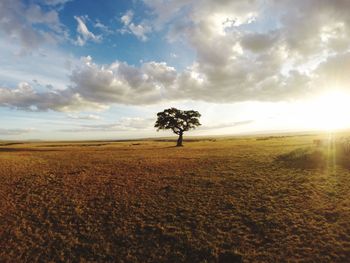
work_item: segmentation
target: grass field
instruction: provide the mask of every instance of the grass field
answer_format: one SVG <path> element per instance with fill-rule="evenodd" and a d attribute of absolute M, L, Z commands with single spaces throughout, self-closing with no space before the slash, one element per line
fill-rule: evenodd
<path fill-rule="evenodd" d="M 132 262 L 350 262 L 350 172 L 347 166 L 347 157 L 334 150 L 329 155 L 329 146 L 315 146 L 313 141 L 321 136 L 306 136 L 221 138 L 206 140 L 185 141 L 185 147 L 173 147 L 174 142 L 160 141 L 60 143 L 38 143 L 22 144 L 0 143 L 0 262 L 64 261 L 69 262 L 85 261 Z"/>

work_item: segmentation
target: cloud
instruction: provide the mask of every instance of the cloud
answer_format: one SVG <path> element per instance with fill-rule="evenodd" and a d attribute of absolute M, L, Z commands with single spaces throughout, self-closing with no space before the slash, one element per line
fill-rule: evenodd
<path fill-rule="evenodd" d="M 227 127 L 233 127 L 245 125 L 250 124 L 254 122 L 254 120 L 247 120 L 243 121 L 240 121 L 232 123 L 232 125 L 230 126 Z"/>
<path fill-rule="evenodd" d="M 59 5 L 63 5 L 69 2 L 74 1 L 72 0 L 41 0 L 42 3 L 46 5 L 56 6 Z"/>
<path fill-rule="evenodd" d="M 90 40 L 94 42 L 100 42 L 102 38 L 100 35 L 96 35 L 91 32 L 87 27 L 86 22 L 87 18 L 84 16 L 74 16 L 74 18 L 77 22 L 77 35 L 78 33 L 77 39 L 75 43 L 80 46 L 83 46 L 87 43 L 86 42 Z"/>
<path fill-rule="evenodd" d="M 108 26 L 104 24 L 99 20 L 97 19 L 94 24 L 93 26 L 98 29 L 102 32 L 107 35 L 113 34 L 114 33 L 113 30 L 111 30 Z"/>
<path fill-rule="evenodd" d="M 26 129 L 5 129 L 1 128 L 0 131 L 0 135 L 5 136 L 16 136 L 26 134 L 31 132 L 35 129 L 30 128 Z"/>
<path fill-rule="evenodd" d="M 132 131 L 149 130 L 153 129 L 154 122 L 154 118 L 145 118 L 136 117 L 132 118 L 123 118 L 119 121 L 114 123 L 103 124 L 97 125 L 81 125 L 77 128 L 73 129 L 66 129 L 60 131 L 64 132 L 108 132 L 113 131 L 111 132 L 126 131 Z"/>
<path fill-rule="evenodd" d="M 341 53 L 330 57 L 324 61 L 317 67 L 313 73 L 314 74 L 315 82 L 318 85 L 319 89 L 326 90 L 327 88 L 342 89 L 349 89 L 350 77 L 349 73 L 350 63 L 350 51 L 345 53 Z"/>
<path fill-rule="evenodd" d="M 40 92 L 27 83 L 21 83 L 15 88 L 0 88 L 0 106 L 14 108 L 23 110 L 40 111 L 52 110 L 57 111 L 77 111 L 87 109 L 103 110 L 112 104 L 137 105 L 148 105 L 156 103 L 184 100 L 200 100 L 210 102 L 230 102 L 246 100 L 279 100 L 305 94 L 306 89 L 300 89 L 309 81 L 307 77 L 297 71 L 290 72 L 288 76 L 278 76 L 266 77 L 265 73 L 272 69 L 266 68 L 258 70 L 259 64 L 255 65 L 257 74 L 253 76 L 251 66 L 245 68 L 237 62 L 236 66 L 241 68 L 239 73 L 222 71 L 219 75 L 211 76 L 200 71 L 199 65 L 195 65 L 182 72 L 177 72 L 175 68 L 171 67 L 164 62 L 160 63 L 152 61 L 143 63 L 140 67 L 131 66 L 126 63 L 117 61 L 109 65 L 99 65 L 93 62 L 91 57 L 85 57 L 77 67 L 71 72 L 70 83 L 66 89 L 62 90 L 52 89 Z M 252 86 L 248 89 L 243 86 L 250 82 Z"/>
<path fill-rule="evenodd" d="M 121 18 L 121 22 L 125 25 L 127 26 L 128 25 L 131 23 L 133 18 L 134 14 L 131 10 L 128 10 Z"/>
<path fill-rule="evenodd" d="M 294 100 L 317 93 L 325 84 L 340 85 L 348 89 L 348 75 L 345 70 L 349 65 L 350 35 L 350 19 L 347 12 L 350 7 L 350 2 L 346 0 L 331 1 L 323 0 L 300 1 L 272 0 L 265 1 L 263 6 L 259 0 L 216 1 L 202 0 L 145 0 L 145 4 L 150 8 L 155 19 L 140 23 L 139 25 L 149 25 L 149 30 L 165 30 L 169 41 L 186 41 L 196 55 L 192 64 L 180 71 L 165 62 L 149 61 L 136 66 L 120 61 L 104 65 L 97 64 L 89 57 L 84 58 L 70 73 L 70 82 L 65 89 L 40 92 L 31 87 L 0 88 L 0 105 L 27 110 L 54 110 L 61 111 L 78 110 L 87 107 L 103 108 L 113 104 L 143 105 L 166 102 L 190 100 L 218 103 L 232 103 L 242 101 L 277 101 Z M 147 38 L 147 32 L 141 30 L 137 33 L 133 11 L 128 11 L 121 18 L 125 33 L 134 34 L 142 40 Z M 99 37 L 90 32 L 86 25 L 86 17 L 75 17 L 78 23 L 79 41 L 82 45 L 89 41 L 98 41 Z M 51 15 L 40 18 L 40 21 L 56 21 Z"/>
<path fill-rule="evenodd" d="M 16 88 L 0 87 L 0 106 L 31 111 L 45 111 L 50 110 L 67 112 L 87 109 L 102 110 L 115 103 L 135 105 L 156 103 L 165 100 L 166 88 L 174 82 L 177 76 L 176 70 L 165 63 L 148 62 L 143 64 L 141 68 L 134 67 L 122 62 L 117 61 L 109 65 L 105 65 L 101 66 L 94 63 L 90 57 L 82 58 L 81 64 L 72 71 L 70 78 L 71 84 L 63 90 L 52 88 L 48 90 L 39 91 L 26 82 L 20 82 Z"/>
<path fill-rule="evenodd" d="M 211 130 L 215 129 L 230 128 L 242 126 L 250 124 L 256 122 L 253 120 L 243 120 L 245 121 L 229 122 L 221 123 L 214 125 L 204 125 L 199 127 L 198 129 L 201 130 Z"/>
<path fill-rule="evenodd" d="M 27 83 L 24 82 L 19 84 L 17 88 L 12 88 L 0 87 L 0 106 L 5 107 L 13 108 L 21 110 L 32 111 L 45 111 L 50 110 L 66 112 L 77 111 L 84 109 L 89 109 L 99 110 L 106 109 L 107 106 L 96 103 L 84 100 L 79 94 L 75 94 L 69 89 L 64 90 L 60 91 L 51 90 L 47 92 L 39 92 L 35 90 Z"/>
<path fill-rule="evenodd" d="M 168 31 L 168 39 L 173 42 L 186 40 L 193 49 L 197 56 L 195 62 L 179 75 L 176 92 L 178 97 L 186 97 L 215 102 L 230 102 L 250 100 L 267 101 L 274 101 L 296 99 L 318 91 L 318 86 L 313 72 L 321 61 L 331 60 L 335 53 L 341 55 L 350 48 L 350 39 L 349 35 L 350 21 L 346 11 L 350 6 L 350 2 L 345 0 L 335 1 L 322 0 L 300 1 L 275 0 L 263 1 L 216 1 L 202 0 L 196 1 L 186 0 L 182 1 L 144 0 L 145 4 L 149 6 L 156 17 L 157 27 Z"/>
<path fill-rule="evenodd" d="M 245 35 L 244 35 L 241 40 L 241 44 L 242 48 L 258 53 L 265 51 L 272 48 L 276 39 L 278 36 L 272 33 L 268 34 L 256 33 L 250 33 Z"/>
<path fill-rule="evenodd" d="M 85 115 L 69 114 L 67 116 L 72 119 L 81 120 L 101 120 L 101 117 L 97 115 L 91 114 Z"/>
<path fill-rule="evenodd" d="M 144 63 L 139 67 L 132 66 L 125 63 L 117 61 L 109 65 L 99 65 L 93 62 L 91 58 L 87 56 L 79 68 L 75 69 L 71 75 L 71 89 L 72 93 L 77 94 L 86 100 L 104 104 L 114 104 L 112 103 L 135 105 L 143 105 L 157 103 L 165 101 L 184 100 L 199 100 L 213 102 L 228 102 L 246 100 L 271 100 L 271 98 L 278 100 L 282 98 L 286 95 L 293 96 L 293 93 L 300 93 L 297 87 L 303 87 L 307 81 L 301 73 L 297 72 L 292 72 L 287 76 L 269 76 L 268 74 L 273 65 L 262 69 L 258 62 L 255 66 L 255 70 L 250 64 L 243 68 L 244 64 L 238 61 L 233 69 L 229 68 L 218 72 L 202 72 L 199 63 L 189 68 L 182 72 L 177 72 L 175 68 L 171 67 L 165 63 L 160 63 L 152 61 Z M 248 82 L 252 83 L 252 87 L 248 89 L 244 89 Z M 255 75 L 251 72 L 252 69 L 256 71 Z M 297 86 L 291 89 L 290 85 Z M 238 67 L 239 71 L 235 72 Z M 255 81 L 255 88 L 253 81 Z"/>
<path fill-rule="evenodd" d="M 12 41 L 21 45 L 21 54 L 26 54 L 37 48 L 44 43 L 49 43 L 47 42 L 55 43 L 67 38 L 67 34 L 64 27 L 60 22 L 57 10 L 42 8 L 41 5 L 30 3 L 31 4 L 26 4 L 19 0 L 2 0 L 0 3 L 0 31 Z"/>
<path fill-rule="evenodd" d="M 73 67 L 74 69 L 76 64 L 80 63 L 80 60 L 61 50 L 52 49 L 47 47 L 43 48 L 42 47 L 38 50 L 27 56 L 16 56 L 17 47 L 8 43 L 3 39 L 0 39 L 0 50 L 7 50 L 1 54 L 0 63 L 1 64 L 0 71 L 0 87 L 10 87 L 15 89 L 18 83 L 25 82 L 29 83 L 33 89 L 44 91 L 49 89 L 64 90 L 69 84 L 69 79 L 68 77 Z"/>
<path fill-rule="evenodd" d="M 169 24 L 177 26 L 180 24 L 192 25 L 197 26 L 203 24 L 200 26 L 210 26 L 206 29 L 216 30 L 223 26 L 226 27 L 231 24 L 240 25 L 246 22 L 251 21 L 257 16 L 259 6 L 261 6 L 260 1 L 256 0 L 245 1 L 245 0 L 226 1 L 198 0 L 182 0 L 178 1 L 174 0 L 143 0 L 146 5 L 151 9 L 156 18 L 154 22 L 156 28 L 160 29 Z"/>
<path fill-rule="evenodd" d="M 129 9 L 120 19 L 123 24 L 123 28 L 119 31 L 122 33 L 127 33 L 135 35 L 136 37 L 142 41 L 144 41 L 148 40 L 147 34 L 151 32 L 152 28 L 144 22 L 137 24 L 133 23 L 132 21 L 134 17 L 134 13 L 130 10 Z"/>
<path fill-rule="evenodd" d="M 78 94 L 83 98 L 89 101 L 108 104 L 112 103 L 129 104 L 150 104 L 164 100 L 163 91 L 167 86 L 172 84 L 177 76 L 174 68 L 168 66 L 164 63 L 148 62 L 143 64 L 140 68 L 126 64 L 126 63 L 117 61 L 109 65 L 105 65 L 101 66 L 94 63 L 89 56 L 82 61 L 82 66 L 73 71 L 71 77 L 72 87 L 72 91 Z"/>

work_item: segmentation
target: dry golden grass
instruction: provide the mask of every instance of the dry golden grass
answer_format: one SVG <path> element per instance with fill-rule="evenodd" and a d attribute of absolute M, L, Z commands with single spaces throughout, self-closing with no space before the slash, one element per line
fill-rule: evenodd
<path fill-rule="evenodd" d="M 0 145 L 0 262 L 19 262 L 52 261 L 171 262 L 347 262 L 350 257 L 350 171 L 343 166 L 327 159 L 322 167 L 304 167 L 285 157 L 296 149 L 313 147 L 313 136 L 300 137 L 242 138 L 186 142 L 183 148 L 172 147 L 174 142 L 154 142 L 150 141 L 107 143 L 41 143 Z"/>

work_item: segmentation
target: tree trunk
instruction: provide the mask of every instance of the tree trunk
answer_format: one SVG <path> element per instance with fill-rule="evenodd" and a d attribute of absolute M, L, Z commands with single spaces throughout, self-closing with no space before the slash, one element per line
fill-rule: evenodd
<path fill-rule="evenodd" d="M 177 142 L 177 145 L 175 146 L 179 147 L 184 145 L 182 145 L 183 137 L 183 132 L 180 132 Z"/>

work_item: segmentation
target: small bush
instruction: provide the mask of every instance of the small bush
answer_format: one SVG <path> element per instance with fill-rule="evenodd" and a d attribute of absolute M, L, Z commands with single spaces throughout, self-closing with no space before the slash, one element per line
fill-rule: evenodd
<path fill-rule="evenodd" d="M 276 160 L 282 162 L 288 166 L 294 168 L 309 169 L 322 168 L 326 167 L 327 162 L 327 158 L 325 153 L 322 151 L 317 149 L 307 148 L 299 148 L 297 149 L 292 151 L 288 153 L 280 155 L 276 158 Z"/>
<path fill-rule="evenodd" d="M 337 165 L 338 164 L 347 169 L 350 169 L 350 143 L 349 138 L 348 138 L 337 141 L 335 144 L 335 157 L 337 161 Z"/>
<path fill-rule="evenodd" d="M 350 169 L 350 153 L 346 150 L 341 149 L 341 150 L 337 152 L 337 164 L 341 165 L 343 168 Z"/>

